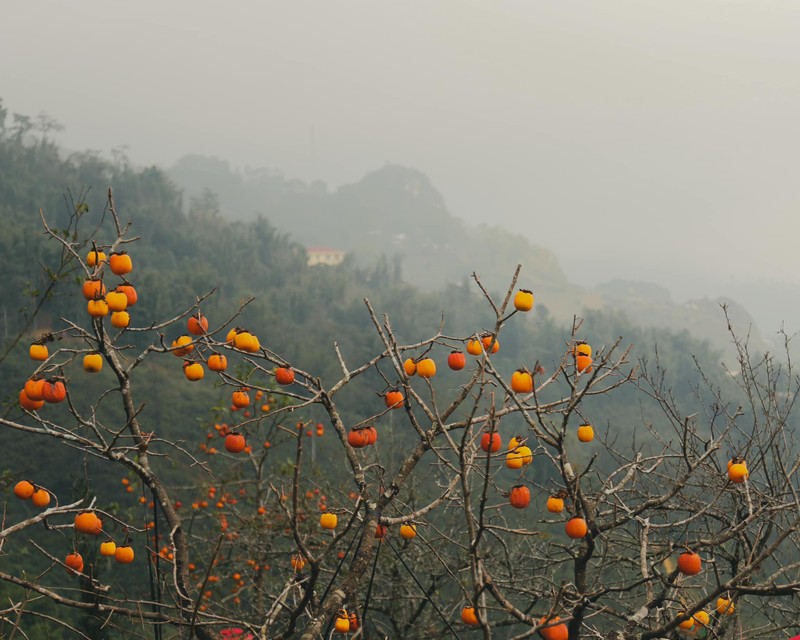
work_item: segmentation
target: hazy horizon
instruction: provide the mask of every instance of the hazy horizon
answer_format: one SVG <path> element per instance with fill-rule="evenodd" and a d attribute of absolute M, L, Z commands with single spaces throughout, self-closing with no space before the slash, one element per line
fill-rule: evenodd
<path fill-rule="evenodd" d="M 800 104 L 800 44 L 797 38 L 800 4 L 715 1 L 511 2 L 309 2 L 146 2 L 121 6 L 92 0 L 69 4 L 48 0 L 13 6 L 0 27 L 0 51 L 8 62 L 0 71 L 0 96 L 10 111 L 34 116 L 43 110 L 66 127 L 54 138 L 66 148 L 104 152 L 123 146 L 134 164 L 168 167 L 188 152 L 216 156 L 238 167 L 270 167 L 309 181 L 321 178 L 332 190 L 390 162 L 421 169 L 442 193 L 452 213 L 470 222 L 502 225 L 555 252 L 570 279 L 588 286 L 615 278 L 651 281 L 667 286 L 677 298 L 730 295 L 739 285 L 798 284 L 794 240 L 799 227 L 792 181 L 800 127 L 795 115 Z"/>

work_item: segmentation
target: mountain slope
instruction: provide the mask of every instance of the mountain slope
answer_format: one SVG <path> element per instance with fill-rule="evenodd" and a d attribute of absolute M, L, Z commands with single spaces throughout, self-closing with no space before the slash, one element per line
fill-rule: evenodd
<path fill-rule="evenodd" d="M 449 283 L 462 283 L 475 271 L 490 290 L 504 287 L 516 264 L 524 265 L 522 286 L 532 288 L 556 319 L 565 320 L 585 309 L 619 309 L 641 326 L 685 330 L 729 354 L 733 351 L 720 305 L 726 301 L 705 299 L 676 304 L 668 290 L 655 284 L 618 281 L 588 289 L 568 281 L 553 252 L 529 242 L 524 236 L 494 225 L 471 226 L 448 211 L 444 198 L 421 171 L 391 164 L 366 175 L 358 182 L 331 192 L 321 183 L 308 184 L 283 178 L 279 172 L 265 170 L 238 172 L 219 159 L 192 155 L 183 157 L 170 171 L 171 176 L 195 202 L 209 191 L 218 195 L 222 209 L 233 218 L 246 220 L 261 215 L 306 247 L 319 246 L 348 251 L 359 264 L 370 265 L 388 259 L 407 282 L 420 289 L 433 290 Z M 760 350 L 767 348 L 748 311 L 728 300 L 733 326 L 741 333 L 750 333 L 753 345 Z M 585 250 L 580 239 L 586 232 L 564 240 L 575 243 L 575 251 Z M 535 229 L 536 215 L 531 215 L 530 225 Z M 602 251 L 596 251 L 598 260 L 602 260 Z"/>

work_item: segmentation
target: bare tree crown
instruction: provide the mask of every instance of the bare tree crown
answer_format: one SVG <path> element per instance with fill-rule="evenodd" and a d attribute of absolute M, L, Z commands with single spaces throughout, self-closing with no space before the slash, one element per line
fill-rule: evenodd
<path fill-rule="evenodd" d="M 791 361 L 749 354 L 747 343 L 733 336 L 739 356 L 721 388 L 698 367 L 694 399 L 674 397 L 659 357 L 633 362 L 632 349 L 621 338 L 610 344 L 593 344 L 589 327 L 576 317 L 554 363 L 520 362 L 511 374 L 496 363 L 509 325 L 534 308 L 534 293 L 518 286 L 522 267 L 517 267 L 503 296 L 495 297 L 472 275 L 493 322 L 469 335 L 450 335 L 443 329 L 410 343 L 400 342 L 389 318 L 364 299 L 364 312 L 380 345 L 369 357 L 354 362 L 340 343 L 330 345 L 339 369 L 334 380 L 298 367 L 239 319 L 249 300 L 223 318 L 205 317 L 202 305 L 215 291 L 203 292 L 187 309 L 143 326 L 137 320 L 136 261 L 136 238 L 122 221 L 109 189 L 105 220 L 115 238 L 104 245 L 52 228 L 42 214 L 44 232 L 62 248 L 62 264 L 79 264 L 87 314 L 71 317 L 30 346 L 33 369 L 20 383 L 19 412 L 0 418 L 2 428 L 39 436 L 122 472 L 122 493 L 141 492 L 145 523 L 82 492 L 58 496 L 32 478 L 15 478 L 11 500 L 29 501 L 25 517 L 5 517 L 0 528 L 0 552 L 35 554 L 47 567 L 37 574 L 0 568 L 10 597 L 0 608 L 0 632 L 30 637 L 30 626 L 44 622 L 84 638 L 88 633 L 50 614 L 42 601 L 80 612 L 119 637 L 328 638 L 337 633 L 366 638 L 490 637 L 563 639 L 738 638 L 775 637 L 797 629 L 799 615 L 798 456 L 792 419 L 798 383 Z M 168 438 L 149 418 L 138 369 L 156 359 L 208 390 L 208 436 L 200 446 Z M 642 410 L 641 440 L 621 441 L 597 413 L 622 387 L 635 388 Z M 75 400 L 81 376 L 111 373 L 112 385 L 87 404 Z M 131 596 L 111 563 L 141 568 L 150 595 Z M 372 412 L 354 421 L 348 406 L 354 396 L 368 399 Z M 336 442 L 321 454 L 315 443 L 322 435 Z M 82 211 L 76 207 L 67 229 L 75 230 Z"/>

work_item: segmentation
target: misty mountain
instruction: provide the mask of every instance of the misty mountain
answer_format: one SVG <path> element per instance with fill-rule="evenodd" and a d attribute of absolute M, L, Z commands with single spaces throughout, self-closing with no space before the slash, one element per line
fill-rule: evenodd
<path fill-rule="evenodd" d="M 324 183 L 288 179 L 274 170 L 234 170 L 224 160 L 196 155 L 183 156 L 169 171 L 171 178 L 185 191 L 189 208 L 204 199 L 217 198 L 222 212 L 233 219 L 252 220 L 261 215 L 304 246 L 342 250 L 359 263 L 367 266 L 379 260 L 388 260 L 409 284 L 425 290 L 436 289 L 447 283 L 462 283 L 474 270 L 491 290 L 506 286 L 517 263 L 524 265 L 519 286 L 530 288 L 546 302 L 547 311 L 561 321 L 587 310 L 619 310 L 640 326 L 685 330 L 729 354 L 731 344 L 721 306 L 725 305 L 734 328 L 750 334 L 753 346 L 767 348 L 749 312 L 733 300 L 704 298 L 681 303 L 674 301 L 669 290 L 653 283 L 619 280 L 588 288 L 568 281 L 553 251 L 531 243 L 522 235 L 498 226 L 470 225 L 448 211 L 445 199 L 425 175 L 414 169 L 389 164 L 364 176 L 361 180 L 330 192 Z M 564 238 L 582 251 L 579 231 L 573 238 Z M 536 214 L 531 214 L 530 226 L 536 228 Z"/>
<path fill-rule="evenodd" d="M 359 262 L 369 264 L 382 257 L 400 261 L 403 275 L 408 282 L 423 289 L 432 290 L 444 283 L 461 283 L 475 270 L 489 288 L 506 287 L 516 265 L 521 262 L 525 266 L 523 286 L 565 292 L 571 287 L 552 252 L 533 245 L 522 236 L 496 226 L 471 226 L 448 212 L 444 199 L 426 176 L 417 170 L 391 165 L 370 173 L 357 183 L 344 186 L 330 193 L 322 183 L 306 184 L 298 180 L 286 180 L 278 172 L 258 171 L 236 172 L 219 159 L 187 155 L 169 171 L 171 177 L 185 192 L 189 201 L 202 197 L 206 189 L 219 196 L 222 212 L 236 219 L 247 220 L 263 215 L 277 227 L 308 247 L 324 247 L 348 251 Z"/>
<path fill-rule="evenodd" d="M 622 280 L 618 279 L 595 287 L 602 301 L 601 309 L 622 309 L 634 324 L 657 328 L 688 331 L 693 335 L 709 341 L 726 354 L 732 353 L 732 338 L 723 319 L 726 312 L 739 337 L 749 332 L 756 348 L 767 349 L 769 345 L 764 341 L 754 319 L 746 308 L 732 299 L 725 297 L 693 299 L 683 303 L 676 302 L 667 288 L 652 283 Z"/>

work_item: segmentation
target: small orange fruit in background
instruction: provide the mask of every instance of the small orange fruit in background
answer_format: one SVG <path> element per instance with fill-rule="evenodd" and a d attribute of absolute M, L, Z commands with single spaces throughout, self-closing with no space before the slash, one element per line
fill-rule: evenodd
<path fill-rule="evenodd" d="M 694 626 L 694 617 L 690 617 L 687 619 L 682 621 L 678 624 L 678 628 L 685 631 L 691 630 Z M 681 614 L 685 616 L 685 611 Z"/>
<path fill-rule="evenodd" d="M 241 434 L 237 433 L 229 433 L 225 439 L 225 446 L 226 450 L 232 453 L 240 453 L 245 449 L 246 445 L 245 437 Z"/>
<path fill-rule="evenodd" d="M 84 568 L 84 563 L 81 554 L 74 552 L 67 555 L 64 562 L 67 568 L 67 573 L 71 575 L 75 575 L 78 573 L 82 573 Z"/>
<path fill-rule="evenodd" d="M 508 451 L 506 458 L 506 467 L 514 469 L 518 469 L 531 463 L 533 459 L 533 455 L 531 449 L 527 446 L 522 444 L 518 437 L 512 437 L 509 442 Z"/>
<path fill-rule="evenodd" d="M 354 428 L 349 431 L 347 440 L 349 445 L 354 448 L 362 448 L 369 445 L 369 436 L 364 428 Z"/>
<path fill-rule="evenodd" d="M 696 612 L 693 616 L 695 623 L 701 626 L 705 626 L 709 624 L 710 620 L 709 614 L 705 610 L 701 610 Z"/>
<path fill-rule="evenodd" d="M 328 512 L 321 514 L 320 519 L 320 524 L 322 528 L 330 530 L 335 529 L 338 523 L 338 515 Z"/>
<path fill-rule="evenodd" d="M 512 507 L 519 509 L 527 507 L 530 502 L 530 490 L 525 485 L 516 485 L 511 490 L 509 496 L 509 501 Z"/>
<path fill-rule="evenodd" d="M 384 395 L 385 405 L 390 408 L 397 409 L 403 406 L 404 397 L 403 393 L 395 389 L 390 390 Z"/>
<path fill-rule="evenodd" d="M 455 371 L 462 370 L 466 365 L 466 359 L 464 354 L 461 351 L 455 350 L 448 355 L 447 362 L 450 369 Z M 479 343 L 478 345 L 479 349 L 480 347 Z"/>
<path fill-rule="evenodd" d="M 734 604 L 732 603 L 731 599 L 724 597 L 719 597 L 716 604 L 716 610 L 718 614 L 723 615 L 732 615 L 735 610 Z"/>
<path fill-rule="evenodd" d="M 578 427 L 577 433 L 578 441 L 586 443 L 591 442 L 594 438 L 594 432 L 593 427 L 589 424 L 583 424 Z"/>
<path fill-rule="evenodd" d="M 350 627 L 349 614 L 345 609 L 341 609 L 337 614 L 335 621 L 334 628 L 336 632 L 341 633 L 347 633 L 350 631 Z"/>
<path fill-rule="evenodd" d="M 532 463 L 533 457 L 532 451 L 529 447 L 525 445 L 521 445 L 516 448 L 516 452 L 520 457 L 523 465 L 528 465 Z"/>
<path fill-rule="evenodd" d="M 126 283 L 117 287 L 116 290 L 125 294 L 127 298 L 127 306 L 130 307 L 134 306 L 138 300 L 138 295 L 135 288 L 131 284 Z"/>
<path fill-rule="evenodd" d="M 482 344 L 487 353 L 491 353 L 493 354 L 499 351 L 500 348 L 499 341 L 490 334 L 488 335 L 484 335 L 481 339 Z"/>
<path fill-rule="evenodd" d="M 115 555 L 116 548 L 116 544 L 113 540 L 109 540 L 104 542 L 100 544 L 100 551 L 101 555 L 106 557 L 110 557 Z"/>
<path fill-rule="evenodd" d="M 101 279 L 93 278 L 89 279 L 85 280 L 82 286 L 82 293 L 87 301 L 102 298 L 106 295 L 106 288 Z"/>
<path fill-rule="evenodd" d="M 461 618 L 464 623 L 470 626 L 478 626 L 479 622 L 476 615 L 474 607 L 470 606 L 466 606 L 462 608 L 461 614 Z"/>
<path fill-rule="evenodd" d="M 735 483 L 743 483 L 749 476 L 749 472 L 745 461 L 735 458 L 728 462 L 728 475 L 730 480 Z"/>
<path fill-rule="evenodd" d="M 126 311 L 116 311 L 111 314 L 111 323 L 114 327 L 119 329 L 123 329 L 128 327 L 130 323 L 130 314 Z"/>
<path fill-rule="evenodd" d="M 30 499 L 34 493 L 35 489 L 34 485 L 30 482 L 26 480 L 22 480 L 17 483 L 14 488 L 14 493 L 17 498 L 24 500 Z"/>
<path fill-rule="evenodd" d="M 257 337 L 247 331 L 239 330 L 234 334 L 233 341 L 235 348 L 247 352 L 253 352 L 258 351 L 260 345 Z"/>
<path fill-rule="evenodd" d="M 77 531 L 89 535 L 99 535 L 102 531 L 102 521 L 93 511 L 85 511 L 76 515 L 74 521 L 74 526 Z"/>
<path fill-rule="evenodd" d="M 487 431 L 481 435 L 481 449 L 486 452 L 490 452 L 494 453 L 500 450 L 502 443 L 501 435 L 497 432 L 491 433 Z"/>
<path fill-rule="evenodd" d="M 553 625 L 540 629 L 539 633 L 544 640 L 568 640 L 568 626 L 564 623 L 556 624 L 560 619 L 557 615 L 549 621 L 544 617 L 540 619 L 539 624 L 546 624 Z"/>
<path fill-rule="evenodd" d="M 105 317 L 109 313 L 108 305 L 104 299 L 101 298 L 95 299 L 87 301 L 87 311 L 91 317 L 96 318 Z"/>
<path fill-rule="evenodd" d="M 39 342 L 35 342 L 30 345 L 29 351 L 29 355 L 32 360 L 37 361 L 45 361 L 49 356 L 48 348 L 46 344 Z"/>
<path fill-rule="evenodd" d="M 207 363 L 210 370 L 215 371 L 222 371 L 226 370 L 227 366 L 227 359 L 225 355 L 215 353 L 208 357 Z"/>
<path fill-rule="evenodd" d="M 516 310 L 523 312 L 527 312 L 532 309 L 534 302 L 534 297 L 531 291 L 526 289 L 521 289 L 515 294 L 514 301 L 514 306 Z"/>
<path fill-rule="evenodd" d="M 203 379 L 204 375 L 204 370 L 202 366 L 199 362 L 190 362 L 186 361 L 183 368 L 185 377 L 190 381 L 197 381 Z"/>
<path fill-rule="evenodd" d="M 124 252 L 115 252 L 110 255 L 108 264 L 109 264 L 110 269 L 115 275 L 122 276 L 132 271 L 132 262 L 130 256 Z"/>
<path fill-rule="evenodd" d="M 591 357 L 587 355 L 579 354 L 576 358 L 576 368 L 579 373 L 591 373 L 593 369 L 592 364 L 593 362 Z"/>
<path fill-rule="evenodd" d="M 132 546 L 128 545 L 124 545 L 120 546 L 117 546 L 115 550 L 114 556 L 117 562 L 123 564 L 128 564 L 133 562 L 135 556 L 134 551 Z"/>
<path fill-rule="evenodd" d="M 294 382 L 295 376 L 294 370 L 290 367 L 279 367 L 275 369 L 275 378 L 277 383 L 284 386 L 292 384 Z"/>
<path fill-rule="evenodd" d="M 685 575 L 695 575 L 701 572 L 702 568 L 702 561 L 699 555 L 691 551 L 687 551 L 679 555 L 677 566 L 680 572 Z"/>
<path fill-rule="evenodd" d="M 483 353 L 483 349 L 482 344 L 480 340 L 470 340 L 467 344 L 467 352 L 471 355 L 478 356 Z"/>
<path fill-rule="evenodd" d="M 573 353 L 576 357 L 580 355 L 587 356 L 591 357 L 592 353 L 592 348 L 589 344 L 584 341 L 577 341 L 573 350 Z"/>
<path fill-rule="evenodd" d="M 124 311 L 128 305 L 128 298 L 125 293 L 118 290 L 108 292 L 105 297 L 106 302 L 110 311 L 114 312 L 117 311 Z"/>
<path fill-rule="evenodd" d="M 187 328 L 190 334 L 198 336 L 205 335 L 208 330 L 209 323 L 206 317 L 202 313 L 198 312 L 198 313 L 189 317 L 187 321 Z"/>
<path fill-rule="evenodd" d="M 588 532 L 588 526 L 584 518 L 575 516 L 566 523 L 565 529 L 567 534 L 570 538 L 577 539 L 585 537 Z"/>
<path fill-rule="evenodd" d="M 521 368 L 512 373 L 511 384 L 512 389 L 515 393 L 524 394 L 531 393 L 533 390 L 533 379 L 531 374 L 527 369 Z"/>
<path fill-rule="evenodd" d="M 248 406 L 250 403 L 250 398 L 248 392 L 243 388 L 239 390 L 232 393 L 232 403 L 234 407 L 241 408 Z"/>
<path fill-rule="evenodd" d="M 45 380 L 42 389 L 42 395 L 45 402 L 52 403 L 60 403 L 66 399 L 66 388 L 64 382 L 60 380 Z"/>
<path fill-rule="evenodd" d="M 19 404 L 22 408 L 28 411 L 34 411 L 40 409 L 44 406 L 45 401 L 43 399 L 39 400 L 32 400 L 26 393 L 24 389 L 20 390 L 18 398 Z"/>
<path fill-rule="evenodd" d="M 106 254 L 103 252 L 92 248 L 87 255 L 86 262 L 88 267 L 95 267 L 100 263 L 106 260 Z"/>
<path fill-rule="evenodd" d="M 86 354 L 83 358 L 83 368 L 86 372 L 95 373 L 101 371 L 103 364 L 103 359 L 100 353 L 94 353 Z"/>
<path fill-rule="evenodd" d="M 171 347 L 173 354 L 178 357 L 183 357 L 189 354 L 194 348 L 193 339 L 187 335 L 181 335 L 172 342 Z"/>
<path fill-rule="evenodd" d="M 434 377 L 436 374 L 436 365 L 433 359 L 429 358 L 425 358 L 417 362 L 416 370 L 417 376 L 428 379 Z"/>
<path fill-rule="evenodd" d="M 43 389 L 45 382 L 44 378 L 40 378 L 31 378 L 27 380 L 24 386 L 24 391 L 26 395 L 30 400 L 37 401 L 43 400 Z"/>

